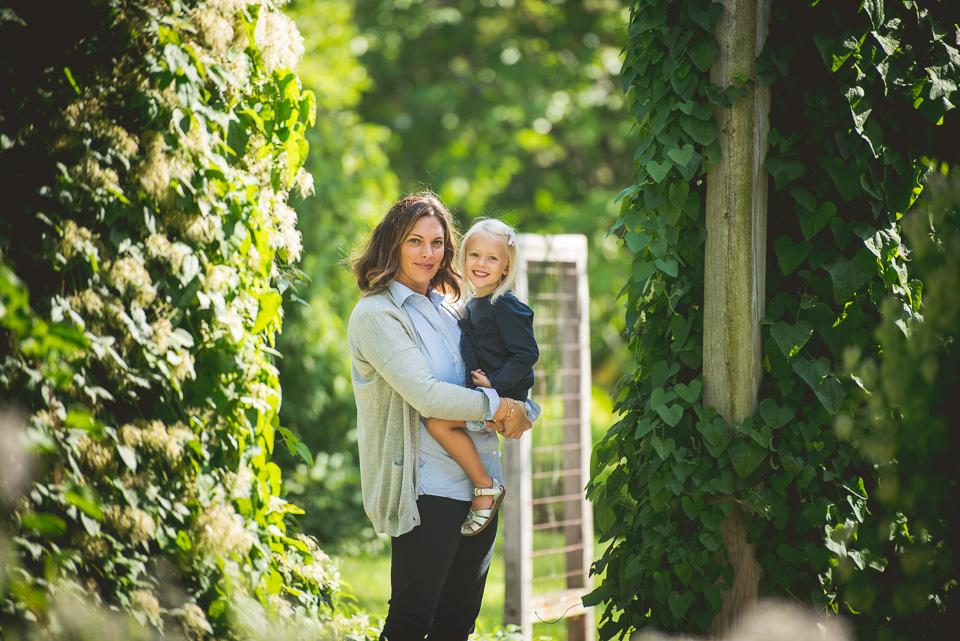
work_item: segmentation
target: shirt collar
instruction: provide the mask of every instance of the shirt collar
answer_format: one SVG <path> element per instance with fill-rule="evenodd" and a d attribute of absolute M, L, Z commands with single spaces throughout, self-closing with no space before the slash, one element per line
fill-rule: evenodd
<path fill-rule="evenodd" d="M 395 279 L 388 288 L 399 305 L 403 305 L 409 297 L 417 294 L 412 290 Z M 438 308 L 445 302 L 445 297 L 433 289 L 429 289 L 427 295 L 434 307 Z"/>

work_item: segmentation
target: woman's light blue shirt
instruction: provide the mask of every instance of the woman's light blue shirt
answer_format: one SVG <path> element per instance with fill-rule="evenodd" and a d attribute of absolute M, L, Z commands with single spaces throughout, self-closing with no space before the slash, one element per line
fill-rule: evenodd
<path fill-rule="evenodd" d="M 457 317 L 446 304 L 443 296 L 432 289 L 427 297 L 418 294 L 395 280 L 391 285 L 391 292 L 409 313 L 420 338 L 420 348 L 437 380 L 462 386 L 465 381 L 465 371 L 460 352 L 460 330 L 457 324 Z M 418 493 L 469 501 L 473 498 L 472 483 L 459 465 L 428 432 L 423 417 L 420 422 L 419 459 L 419 482 Z M 472 439 L 489 475 L 503 484 L 503 478 L 499 448 L 499 436 L 490 430 L 476 432 L 464 430 Z M 499 397 L 494 390 L 479 388 L 490 397 L 488 419 L 492 416 L 499 404 Z"/>

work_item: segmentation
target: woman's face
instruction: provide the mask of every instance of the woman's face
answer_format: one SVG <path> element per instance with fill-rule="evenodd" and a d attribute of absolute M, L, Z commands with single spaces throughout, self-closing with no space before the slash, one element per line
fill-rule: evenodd
<path fill-rule="evenodd" d="M 433 216 L 428 215 L 420 218 L 403 241 L 400 250 L 400 270 L 395 279 L 415 292 L 426 295 L 430 283 L 437 273 L 444 257 L 445 245 L 445 237 L 444 228 L 440 220 Z"/>

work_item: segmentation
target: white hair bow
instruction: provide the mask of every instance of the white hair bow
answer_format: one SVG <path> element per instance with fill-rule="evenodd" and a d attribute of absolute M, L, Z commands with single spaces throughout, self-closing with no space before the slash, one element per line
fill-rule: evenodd
<path fill-rule="evenodd" d="M 512 247 L 517 245 L 517 240 L 516 235 L 513 229 L 509 229 L 508 234 L 507 245 Z"/>

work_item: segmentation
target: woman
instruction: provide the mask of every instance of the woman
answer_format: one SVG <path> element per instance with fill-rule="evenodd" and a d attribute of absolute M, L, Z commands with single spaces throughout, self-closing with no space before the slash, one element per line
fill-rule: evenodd
<path fill-rule="evenodd" d="M 447 303 L 460 297 L 460 277 L 455 267 L 456 241 L 449 213 L 434 194 L 423 193 L 397 201 L 374 230 L 368 245 L 353 265 L 362 296 L 350 318 L 348 337 L 352 358 L 352 376 L 358 411 L 358 440 L 364 507 L 376 530 L 392 536 L 391 601 L 381 638 L 388 641 L 465 640 L 473 630 L 480 606 L 497 530 L 495 522 L 475 537 L 462 537 L 460 530 L 471 504 L 475 489 L 462 469 L 427 432 L 423 418 L 503 421 L 497 429 L 507 438 L 518 438 L 531 425 L 521 402 L 499 397 L 493 389 L 470 390 L 462 386 L 465 378 L 456 313 Z M 490 476 L 502 485 L 498 435 L 485 431 L 469 433 Z"/>

